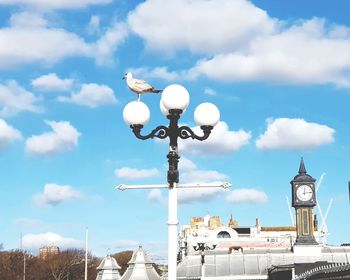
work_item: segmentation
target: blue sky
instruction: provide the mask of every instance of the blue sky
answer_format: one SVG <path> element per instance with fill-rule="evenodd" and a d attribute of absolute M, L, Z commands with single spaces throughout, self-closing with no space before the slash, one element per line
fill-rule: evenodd
<path fill-rule="evenodd" d="M 350 225 L 343 222 L 349 210 L 347 186 L 350 161 L 350 135 L 348 125 L 350 114 L 347 105 L 350 99 L 350 21 L 347 15 L 349 4 L 345 1 L 284 1 L 208 0 L 146 1 L 78 0 L 74 1 L 0 0 L 0 166 L 1 170 L 0 183 L 0 241 L 6 249 L 18 248 L 21 231 L 25 248 L 34 252 L 43 243 L 56 243 L 62 247 L 83 246 L 85 227 L 89 227 L 91 252 L 103 256 L 109 247 L 113 251 L 133 249 L 140 243 L 159 261 L 166 257 L 167 227 L 166 191 L 118 191 L 113 188 L 118 184 L 157 184 L 166 182 L 166 144 L 155 140 L 142 141 L 135 138 L 121 116 L 124 106 L 135 98 L 121 79 L 126 70 L 160 88 L 176 82 L 185 86 L 190 93 L 190 104 L 181 122 L 194 128 L 193 111 L 202 102 L 214 102 L 221 110 L 221 120 L 209 139 L 202 143 L 187 141 L 180 144 L 181 182 L 230 181 L 234 186 L 227 192 L 211 189 L 179 194 L 179 224 L 188 224 L 191 216 L 218 215 L 227 223 L 231 212 L 242 226 L 253 225 L 257 216 L 263 226 L 291 225 L 285 198 L 291 194 L 290 181 L 297 173 L 301 155 L 304 159 L 307 171 L 317 179 L 326 172 L 318 194 L 319 202 L 324 212 L 330 199 L 335 199 L 326 222 L 330 232 L 328 240 L 332 245 L 349 242 Z M 151 110 L 151 120 L 143 130 L 149 131 L 158 125 L 167 123 L 159 108 L 160 95 L 148 95 L 141 98 Z"/>

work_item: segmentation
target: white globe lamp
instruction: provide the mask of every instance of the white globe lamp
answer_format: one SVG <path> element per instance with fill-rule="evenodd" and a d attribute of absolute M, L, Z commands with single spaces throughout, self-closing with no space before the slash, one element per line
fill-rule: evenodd
<path fill-rule="evenodd" d="M 125 106 L 123 112 L 123 117 L 125 122 L 129 125 L 144 125 L 149 121 L 150 117 L 150 113 L 149 109 L 146 104 L 140 101 L 132 101 Z"/>
<path fill-rule="evenodd" d="M 189 103 L 190 99 L 187 89 L 182 86 L 178 84 L 173 84 L 168 86 L 163 90 L 161 98 L 161 102 L 165 109 L 169 110 L 173 109 L 177 109 L 182 110 L 183 113 L 186 109 Z"/>
<path fill-rule="evenodd" d="M 169 113 L 168 109 L 165 108 L 162 102 L 162 100 L 160 100 L 160 109 L 162 113 L 164 116 L 168 116 L 169 114 Z"/>
<path fill-rule="evenodd" d="M 195 121 L 198 126 L 211 126 L 213 127 L 219 122 L 220 118 L 220 112 L 216 105 L 206 102 L 201 104 L 195 109 L 194 116 Z"/>

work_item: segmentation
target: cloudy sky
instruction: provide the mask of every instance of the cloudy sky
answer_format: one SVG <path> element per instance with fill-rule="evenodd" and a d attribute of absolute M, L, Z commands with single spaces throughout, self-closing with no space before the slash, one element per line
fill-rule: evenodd
<path fill-rule="evenodd" d="M 190 91 L 191 102 L 180 122 L 194 128 L 193 111 L 201 102 L 214 102 L 221 110 L 221 120 L 208 140 L 201 143 L 189 140 L 180 143 L 182 183 L 225 181 L 233 183 L 231 190 L 207 189 L 179 192 L 179 224 L 187 224 L 192 216 L 219 215 L 227 223 L 231 212 L 241 226 L 253 225 L 257 216 L 264 226 L 291 225 L 285 197 L 291 195 L 290 180 L 296 175 L 302 155 L 309 173 L 318 180 L 325 173 L 317 196 L 324 213 L 331 198 L 335 200 L 328 216 L 329 242 L 335 244 L 349 242 L 350 225 L 342 220 L 350 211 L 347 188 L 350 163 L 349 103 L 350 99 L 350 35 L 349 2 L 341 0 L 328 1 L 224 0 L 158 0 L 139 1 L 107 0 L 43 1 L 39 0 L 0 0 L 0 224 L 1 232 L 0 241 L 6 250 L 18 248 L 21 231 L 26 250 L 35 251 L 43 244 L 58 244 L 61 248 L 84 245 L 85 226 L 89 227 L 91 252 L 102 257 L 110 247 L 112 251 L 134 249 L 141 243 L 158 261 L 165 257 L 167 237 L 167 191 L 118 191 L 113 188 L 119 184 L 160 184 L 166 181 L 166 161 L 167 145 L 162 141 L 142 141 L 135 138 L 121 116 L 124 106 L 135 98 L 121 79 L 127 70 L 161 89 L 172 83 L 182 84 Z M 160 95 L 148 95 L 141 98 L 151 109 L 151 120 L 143 130 L 148 131 L 167 121 L 159 110 Z"/>

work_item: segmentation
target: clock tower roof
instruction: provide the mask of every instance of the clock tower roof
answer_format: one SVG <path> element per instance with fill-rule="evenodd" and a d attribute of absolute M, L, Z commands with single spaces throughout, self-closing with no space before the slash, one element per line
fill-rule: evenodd
<path fill-rule="evenodd" d="M 296 175 L 292 181 L 293 182 L 312 182 L 312 183 L 316 181 L 313 177 L 308 174 L 307 173 L 303 159 L 302 157 L 301 160 L 299 168 L 299 174 Z"/>

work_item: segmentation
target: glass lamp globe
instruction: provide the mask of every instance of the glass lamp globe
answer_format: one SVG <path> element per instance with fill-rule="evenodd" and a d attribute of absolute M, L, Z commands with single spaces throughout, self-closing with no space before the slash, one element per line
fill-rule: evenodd
<path fill-rule="evenodd" d="M 195 121 L 198 126 L 213 126 L 213 127 L 219 122 L 220 118 L 220 112 L 216 105 L 206 102 L 201 104 L 195 109 L 194 116 Z"/>
<path fill-rule="evenodd" d="M 164 89 L 162 93 L 161 102 L 165 109 L 169 110 L 172 109 L 179 109 L 183 111 L 183 113 L 186 109 L 189 103 L 190 98 L 187 89 L 182 86 L 178 84 L 173 84 L 168 86 Z"/>
<path fill-rule="evenodd" d="M 150 113 L 149 109 L 146 104 L 140 101 L 132 101 L 125 106 L 123 112 L 123 117 L 125 122 L 129 125 L 144 125 L 149 121 L 150 117 Z"/>
<path fill-rule="evenodd" d="M 169 114 L 169 113 L 168 109 L 165 108 L 161 100 L 160 101 L 160 109 L 162 113 L 164 116 L 168 116 Z"/>

